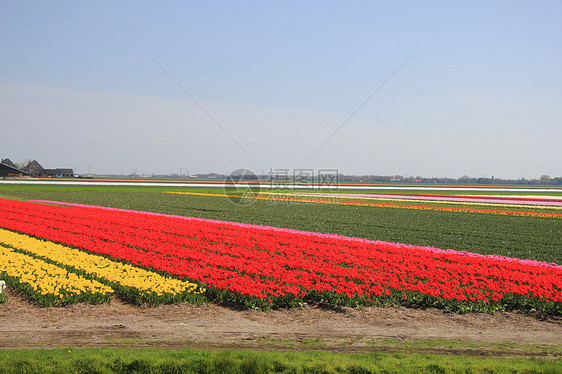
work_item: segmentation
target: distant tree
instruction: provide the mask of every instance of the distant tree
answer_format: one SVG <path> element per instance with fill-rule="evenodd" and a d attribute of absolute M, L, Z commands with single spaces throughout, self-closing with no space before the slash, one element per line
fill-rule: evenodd
<path fill-rule="evenodd" d="M 23 170 L 33 161 L 29 159 L 25 159 L 23 162 L 18 162 L 14 163 L 18 169 Z"/>
<path fill-rule="evenodd" d="M 541 175 L 540 180 L 539 178 L 540 184 L 550 184 L 551 180 L 550 176 L 548 175 Z"/>
<path fill-rule="evenodd" d="M 466 175 L 462 176 L 463 177 L 458 178 L 458 182 L 461 183 L 465 184 L 466 183 L 471 183 L 475 182 L 475 179 Z"/>

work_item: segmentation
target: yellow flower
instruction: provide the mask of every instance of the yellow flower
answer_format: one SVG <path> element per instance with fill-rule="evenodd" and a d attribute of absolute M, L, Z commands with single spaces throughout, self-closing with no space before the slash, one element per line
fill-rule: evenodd
<path fill-rule="evenodd" d="M 143 292 L 152 292 L 160 296 L 167 294 L 176 295 L 182 293 L 188 293 L 199 294 L 203 292 L 196 284 L 162 276 L 158 273 L 115 261 L 104 257 L 54 243 L 40 240 L 6 230 L 0 229 L 0 242 L 13 247 L 84 272 L 89 275 L 95 276 L 120 285 L 133 288 Z M 93 286 L 90 281 L 53 265 L 58 271 L 52 270 L 53 289 L 60 288 L 60 284 L 67 285 L 63 288 L 67 291 L 90 292 Z M 43 289 L 47 289 L 47 279 L 41 281 Z M 34 266 L 28 266 L 25 274 L 29 274 Z M 96 282 L 102 290 L 106 286 Z M 24 256 L 29 259 L 33 260 L 30 256 Z M 45 278 L 41 274 L 40 278 Z"/>
<path fill-rule="evenodd" d="M 7 275 L 18 279 L 20 283 L 28 284 L 37 294 L 44 295 L 52 295 L 59 298 L 64 298 L 60 291 L 63 290 L 69 294 L 80 294 L 85 292 L 92 293 L 111 293 L 113 290 L 97 281 L 85 279 L 72 272 L 68 278 L 61 275 L 67 274 L 66 270 L 52 264 L 46 262 L 15 251 L 0 244 L 0 272 L 6 273 Z M 75 284 L 84 284 L 84 292 L 77 288 Z M 0 243 L 6 243 L 2 240 L 4 230 L 0 230 Z"/>

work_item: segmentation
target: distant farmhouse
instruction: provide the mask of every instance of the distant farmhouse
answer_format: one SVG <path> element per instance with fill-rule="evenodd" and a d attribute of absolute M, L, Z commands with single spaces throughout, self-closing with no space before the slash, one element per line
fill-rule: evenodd
<path fill-rule="evenodd" d="M 29 161 L 28 165 L 23 168 L 30 176 L 44 176 L 45 174 L 45 169 L 35 160 L 34 160 L 30 162 Z"/>
<path fill-rule="evenodd" d="M 3 159 L 0 163 L 0 177 L 8 177 L 19 176 L 28 175 L 27 171 L 19 170 L 16 166 L 11 160 L 7 159 Z"/>
<path fill-rule="evenodd" d="M 46 169 L 41 166 L 36 160 L 32 160 L 24 169 L 30 176 L 42 177 L 61 178 L 74 177 L 73 169 L 67 168 Z"/>
<path fill-rule="evenodd" d="M 46 177 L 67 178 L 73 178 L 74 174 L 73 169 L 65 168 L 58 168 L 56 169 L 45 169 L 45 175 Z"/>
<path fill-rule="evenodd" d="M 67 168 L 46 169 L 41 166 L 38 161 L 34 160 L 30 162 L 24 167 L 20 170 L 8 159 L 4 159 L 0 165 L 0 177 L 15 176 L 21 176 L 26 175 L 36 177 L 65 178 L 73 178 L 74 174 L 73 169 Z"/>

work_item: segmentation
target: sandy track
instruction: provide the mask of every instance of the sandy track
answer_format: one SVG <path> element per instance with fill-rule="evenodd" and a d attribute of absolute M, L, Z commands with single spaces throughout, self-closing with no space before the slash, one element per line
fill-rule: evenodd
<path fill-rule="evenodd" d="M 323 349 L 337 351 L 411 351 L 489 355 L 534 356 L 558 357 L 562 356 L 562 318 L 552 317 L 544 319 L 519 313 L 475 314 L 458 315 L 434 309 L 414 309 L 399 307 L 353 309 L 312 306 L 296 309 L 264 312 L 252 310 L 235 310 L 211 304 L 200 306 L 184 304 L 153 307 L 128 304 L 114 297 L 109 305 L 77 305 L 61 308 L 40 308 L 8 288 L 9 303 L 0 305 L 0 348 L 109 347 L 142 347 L 258 349 Z M 418 343 L 428 339 L 437 340 L 431 345 Z"/>

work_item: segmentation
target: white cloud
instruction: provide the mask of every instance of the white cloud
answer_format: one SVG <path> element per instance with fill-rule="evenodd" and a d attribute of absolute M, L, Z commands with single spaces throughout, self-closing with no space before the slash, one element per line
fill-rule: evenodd
<path fill-rule="evenodd" d="M 94 140 L 98 142 L 104 142 L 105 140 L 106 139 L 102 136 L 98 134 L 94 134 L 87 133 L 83 135 L 85 136 L 84 137 L 88 139 Z"/>

